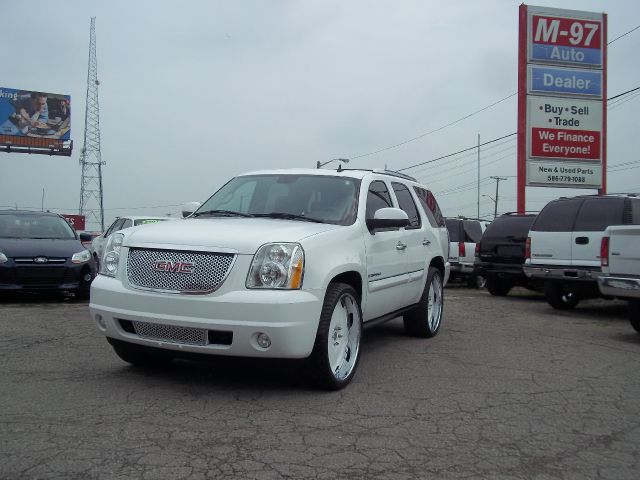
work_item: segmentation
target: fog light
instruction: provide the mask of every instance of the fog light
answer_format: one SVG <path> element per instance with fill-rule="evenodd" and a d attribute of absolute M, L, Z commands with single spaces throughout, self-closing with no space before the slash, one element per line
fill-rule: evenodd
<path fill-rule="evenodd" d="M 84 281 L 86 282 L 90 282 L 92 279 L 92 275 L 90 274 L 86 274 L 84 277 Z"/>
<path fill-rule="evenodd" d="M 263 333 L 258 333 L 257 338 L 257 344 L 262 348 L 266 349 L 270 347 L 271 345 L 271 340 L 269 336 L 267 334 Z"/>
<path fill-rule="evenodd" d="M 102 330 L 106 330 L 106 322 L 102 316 L 103 315 L 97 314 L 95 315 L 95 319 L 98 325 Z"/>

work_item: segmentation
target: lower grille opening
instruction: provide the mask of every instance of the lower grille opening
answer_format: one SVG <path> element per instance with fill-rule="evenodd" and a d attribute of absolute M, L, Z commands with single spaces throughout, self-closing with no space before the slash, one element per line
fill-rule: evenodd
<path fill-rule="evenodd" d="M 121 319 L 119 321 L 121 327 L 124 331 L 128 333 L 134 334 L 136 333 L 133 324 L 134 323 L 129 320 L 125 320 Z"/>
<path fill-rule="evenodd" d="M 233 336 L 233 332 L 222 331 L 208 330 L 208 340 L 209 344 L 230 345 L 232 344 Z"/>
<path fill-rule="evenodd" d="M 226 331 L 210 330 L 188 327 L 183 327 L 128 320 L 122 319 L 118 319 L 119 324 L 125 332 L 145 338 L 164 341 L 172 343 L 195 345 L 205 345 L 209 344 L 220 345 L 231 345 L 233 340 L 233 332 Z"/>

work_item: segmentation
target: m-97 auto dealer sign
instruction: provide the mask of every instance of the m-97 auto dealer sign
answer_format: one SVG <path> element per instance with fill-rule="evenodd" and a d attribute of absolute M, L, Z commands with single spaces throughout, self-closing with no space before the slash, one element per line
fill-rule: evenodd
<path fill-rule="evenodd" d="M 525 186 L 536 186 L 582 188 L 596 188 L 603 192 L 606 188 L 605 168 L 606 162 L 606 14 L 520 5 L 518 121 L 518 211 L 524 211 Z"/>

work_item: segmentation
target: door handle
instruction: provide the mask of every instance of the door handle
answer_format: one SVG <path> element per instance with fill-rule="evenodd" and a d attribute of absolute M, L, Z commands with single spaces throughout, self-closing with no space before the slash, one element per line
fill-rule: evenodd
<path fill-rule="evenodd" d="M 576 237 L 575 239 L 575 243 L 579 245 L 585 245 L 589 243 L 589 237 Z"/>
<path fill-rule="evenodd" d="M 429 246 L 431 243 L 431 241 L 426 239 L 424 239 L 422 243 L 425 246 Z"/>
<path fill-rule="evenodd" d="M 396 246 L 396 249 L 401 251 L 406 249 L 407 245 L 400 241 L 399 240 Z"/>

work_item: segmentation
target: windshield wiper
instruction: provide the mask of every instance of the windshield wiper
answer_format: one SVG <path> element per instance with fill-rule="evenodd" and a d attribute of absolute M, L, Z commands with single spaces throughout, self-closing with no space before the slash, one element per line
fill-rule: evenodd
<path fill-rule="evenodd" d="M 317 223 L 326 223 L 319 219 L 303 216 L 305 215 L 300 215 L 288 213 L 278 212 L 270 212 L 272 213 L 257 214 L 253 214 L 253 217 L 259 217 L 280 219 L 295 220 L 299 220 Z"/>
<path fill-rule="evenodd" d="M 235 211 L 227 210 L 206 210 L 208 211 L 197 212 L 192 215 L 192 217 L 205 216 L 203 215 L 220 216 L 224 216 L 229 217 L 233 216 L 246 217 L 253 217 L 253 215 Z"/>

